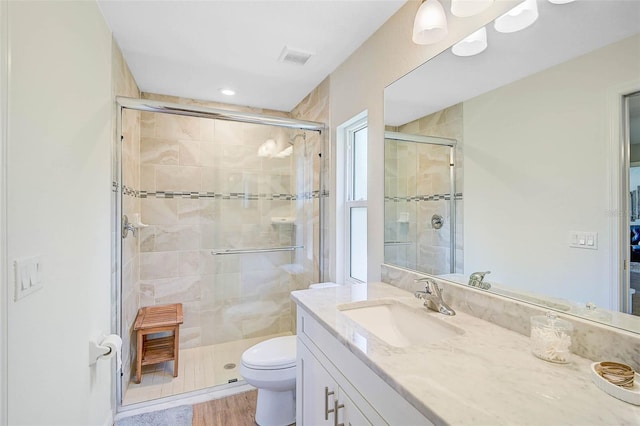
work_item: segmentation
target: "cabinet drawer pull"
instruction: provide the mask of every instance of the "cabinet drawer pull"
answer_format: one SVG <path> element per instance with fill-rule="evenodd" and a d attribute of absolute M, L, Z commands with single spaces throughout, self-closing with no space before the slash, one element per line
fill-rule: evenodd
<path fill-rule="evenodd" d="M 325 420 L 328 420 L 329 413 L 334 412 L 334 409 L 329 409 L 329 397 L 330 395 L 334 395 L 334 391 L 329 391 L 327 386 L 326 388 L 325 386 L 325 396 L 324 400 L 325 404 Z"/>
<path fill-rule="evenodd" d="M 344 408 L 344 404 L 338 404 L 340 403 L 336 400 L 334 400 L 334 407 L 332 411 L 334 412 L 334 426 L 344 426 L 344 423 L 338 423 L 338 411 L 340 408 Z"/>

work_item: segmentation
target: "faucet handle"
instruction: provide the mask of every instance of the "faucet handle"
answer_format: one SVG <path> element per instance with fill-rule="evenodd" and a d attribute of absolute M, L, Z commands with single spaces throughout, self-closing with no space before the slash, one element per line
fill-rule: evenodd
<path fill-rule="evenodd" d="M 441 297 L 443 290 L 443 289 L 439 287 L 435 281 L 429 281 L 427 284 L 426 291 L 439 297 Z"/>
<path fill-rule="evenodd" d="M 425 283 L 425 293 L 430 294 L 434 293 L 433 288 L 433 287 L 437 287 L 437 285 L 433 279 L 429 277 L 423 277 L 421 278 L 415 279 L 414 282 L 417 283 L 421 282 Z"/>

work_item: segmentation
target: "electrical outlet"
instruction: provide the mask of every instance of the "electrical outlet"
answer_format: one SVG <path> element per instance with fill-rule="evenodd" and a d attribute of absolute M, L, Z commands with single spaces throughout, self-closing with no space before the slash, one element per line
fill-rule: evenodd
<path fill-rule="evenodd" d="M 14 261 L 15 275 L 15 287 L 14 300 L 16 301 L 42 288 L 42 262 L 40 256 L 35 256 L 33 257 L 17 259 Z"/>

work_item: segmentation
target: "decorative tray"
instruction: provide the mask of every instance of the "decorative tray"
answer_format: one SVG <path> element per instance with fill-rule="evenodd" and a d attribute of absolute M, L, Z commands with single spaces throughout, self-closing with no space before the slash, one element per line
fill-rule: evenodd
<path fill-rule="evenodd" d="M 601 364 L 598 362 L 591 363 L 591 374 L 593 383 L 600 389 L 614 397 L 621 400 L 634 405 L 640 405 L 640 376 L 636 371 L 634 379 L 634 383 L 632 388 L 624 388 L 611 383 L 599 375 L 596 370 L 596 365 Z"/>

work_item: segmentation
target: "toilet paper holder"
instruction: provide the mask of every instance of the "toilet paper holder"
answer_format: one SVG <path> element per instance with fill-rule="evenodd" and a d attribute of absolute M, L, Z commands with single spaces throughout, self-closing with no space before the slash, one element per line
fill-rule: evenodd
<path fill-rule="evenodd" d="M 101 357 L 106 358 L 111 358 L 115 353 L 116 349 L 112 347 L 102 344 L 108 336 L 103 336 L 99 339 L 100 343 L 94 340 L 89 340 L 89 366 L 96 364 Z"/>

